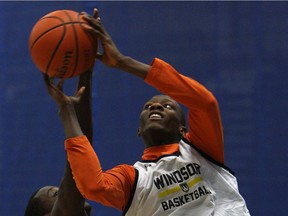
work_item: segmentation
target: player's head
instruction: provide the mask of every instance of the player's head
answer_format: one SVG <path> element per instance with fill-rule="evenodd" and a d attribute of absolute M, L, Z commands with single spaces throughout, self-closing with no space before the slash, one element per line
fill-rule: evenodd
<path fill-rule="evenodd" d="M 147 147 L 154 145 L 158 145 L 179 142 L 180 139 L 184 137 L 186 132 L 184 112 L 178 103 L 170 97 L 166 95 L 156 95 L 146 102 L 141 112 L 140 117 L 140 126 L 138 130 L 138 135 L 142 137 Z"/>
<path fill-rule="evenodd" d="M 49 216 L 52 210 L 54 204 L 57 198 L 59 188 L 54 186 L 44 186 L 33 193 L 30 198 L 27 205 L 24 216 Z M 91 209 L 92 209 L 90 205 L 86 202 L 85 203 L 84 207 L 87 214 L 88 215 L 90 215 Z"/>
<path fill-rule="evenodd" d="M 28 202 L 24 216 L 44 216 L 49 215 L 52 209 L 57 197 L 58 189 L 57 187 L 49 186 L 45 186 L 35 191 L 31 196 Z"/>

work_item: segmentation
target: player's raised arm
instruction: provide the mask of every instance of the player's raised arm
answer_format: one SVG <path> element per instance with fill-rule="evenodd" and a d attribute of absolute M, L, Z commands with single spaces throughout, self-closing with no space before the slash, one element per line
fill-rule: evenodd
<path fill-rule="evenodd" d="M 66 160 L 66 165 L 64 175 L 59 188 L 58 198 L 57 199 L 53 211 L 51 215 L 58 216 L 60 211 L 65 215 L 69 215 L 84 216 L 88 214 L 89 208 L 91 211 L 91 206 L 87 203 L 85 203 L 85 199 L 80 193 L 76 186 L 75 182 L 73 178 L 72 171 L 68 160 Z M 79 123 L 83 133 L 84 133 L 92 144 L 93 129 L 92 114 L 92 92 L 91 94 L 92 86 L 92 74 L 93 72 L 92 69 L 80 75 L 78 84 L 77 91 L 83 86 L 85 86 L 85 90 L 79 103 L 75 104 L 75 108 Z"/>
<path fill-rule="evenodd" d="M 81 87 L 74 97 L 69 97 L 65 95 L 62 91 L 64 81 L 62 80 L 56 85 L 54 85 L 53 80 L 48 77 L 49 76 L 44 75 L 44 79 L 49 93 L 54 100 L 58 106 L 59 110 L 59 115 L 62 121 L 63 126 L 65 130 L 66 137 L 68 138 L 83 135 L 81 128 L 78 122 L 77 115 L 75 110 L 74 105 L 80 102 L 81 97 L 84 93 L 85 88 Z M 61 182 L 57 199 L 52 210 L 51 215 L 70 215 L 85 216 L 84 204 L 85 200 L 84 199 L 79 192 L 74 181 L 69 163 L 67 160 L 64 176 Z M 88 74 L 83 74 L 82 78 Z"/>

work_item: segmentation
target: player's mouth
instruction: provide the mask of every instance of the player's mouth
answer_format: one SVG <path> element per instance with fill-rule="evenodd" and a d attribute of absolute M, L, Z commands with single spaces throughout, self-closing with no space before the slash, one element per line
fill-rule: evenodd
<path fill-rule="evenodd" d="M 157 113 L 152 113 L 149 115 L 149 119 L 162 119 L 163 117 L 161 114 Z"/>

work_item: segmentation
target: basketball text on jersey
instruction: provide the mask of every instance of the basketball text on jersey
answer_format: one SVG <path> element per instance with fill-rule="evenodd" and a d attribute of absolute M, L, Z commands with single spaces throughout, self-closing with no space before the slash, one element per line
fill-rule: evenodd
<path fill-rule="evenodd" d="M 198 176 L 201 174 L 200 165 L 196 163 L 189 163 L 179 169 L 169 173 L 162 174 L 154 178 L 154 184 L 158 190 L 158 199 L 162 199 L 161 204 L 164 211 L 177 207 L 181 206 L 187 203 L 198 199 L 201 197 L 211 193 L 209 189 L 208 189 L 203 185 L 198 185 L 198 183 L 203 181 L 202 177 Z M 167 196 L 174 194 L 177 193 L 177 196 L 166 200 L 163 200 Z M 179 196 L 179 191 L 183 191 L 185 194 Z M 190 189 L 193 187 L 193 190 Z"/>
<path fill-rule="evenodd" d="M 164 211 L 168 210 L 169 209 L 181 206 L 187 203 L 200 198 L 200 197 L 212 193 L 204 186 L 200 186 L 196 188 L 196 189 L 189 193 L 183 194 L 185 195 L 178 196 L 168 200 L 162 201 L 161 204 Z"/>

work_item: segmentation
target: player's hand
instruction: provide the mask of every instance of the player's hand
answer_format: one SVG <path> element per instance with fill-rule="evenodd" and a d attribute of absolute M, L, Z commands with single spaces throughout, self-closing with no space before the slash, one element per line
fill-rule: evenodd
<path fill-rule="evenodd" d="M 66 96 L 68 95 L 64 94 L 63 89 L 64 79 L 59 80 L 58 84 L 56 85 L 54 84 L 54 80 L 47 75 L 45 74 L 44 73 L 43 77 L 49 94 L 54 100 L 59 108 L 59 109 L 68 105 L 73 105 L 78 104 L 85 90 L 85 88 L 84 86 L 79 89 L 76 93 L 75 96 Z"/>
<path fill-rule="evenodd" d="M 97 53 L 96 58 L 97 58 L 101 61 L 107 66 L 112 67 L 116 67 L 118 63 L 123 57 L 123 56 L 116 46 L 112 39 L 102 24 L 100 17 L 98 17 L 98 10 L 94 8 L 93 16 L 91 16 L 83 11 L 81 14 L 85 20 L 90 24 L 83 27 L 95 37 L 95 38 L 100 40 L 102 46 L 103 52 L 104 53 Z"/>

